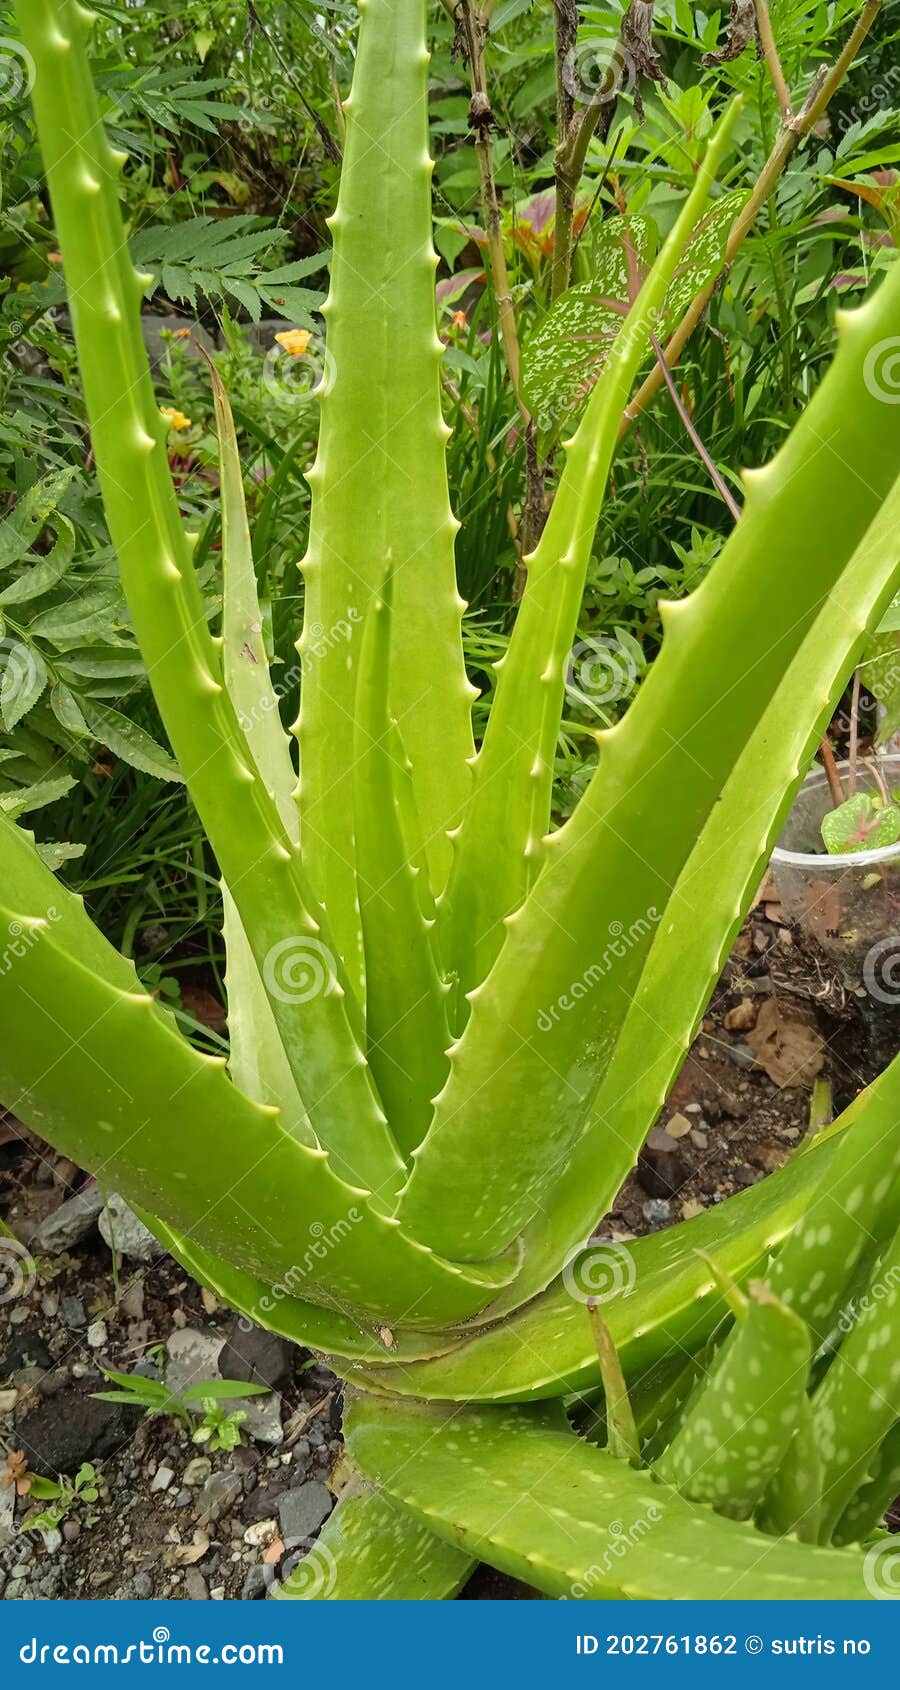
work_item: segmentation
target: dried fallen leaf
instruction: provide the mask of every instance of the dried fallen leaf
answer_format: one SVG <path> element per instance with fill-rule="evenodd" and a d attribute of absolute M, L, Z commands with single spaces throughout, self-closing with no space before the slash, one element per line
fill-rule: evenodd
<path fill-rule="evenodd" d="M 166 1559 L 172 1564 L 189 1566 L 197 1563 L 208 1553 L 210 1546 L 209 1536 L 199 1527 L 194 1533 L 191 1545 L 178 1545 Z"/>
<path fill-rule="evenodd" d="M 812 1017 L 798 1012 L 783 1013 L 774 995 L 765 1001 L 760 1009 L 756 1025 L 747 1035 L 747 1042 L 758 1063 L 778 1087 L 811 1086 L 824 1064 L 825 1046 Z"/>
<path fill-rule="evenodd" d="M 0 1474 L 0 1488 L 5 1489 L 15 1484 L 17 1495 L 22 1496 L 27 1495 L 31 1485 L 31 1480 L 27 1473 L 27 1458 L 24 1450 L 8 1451 L 6 1458 L 6 1471 Z"/>
<path fill-rule="evenodd" d="M 186 986 L 182 990 L 181 997 L 184 1010 L 200 1023 L 220 1035 L 224 1035 L 227 1029 L 227 1019 L 224 1007 L 211 993 L 203 988 Z"/>

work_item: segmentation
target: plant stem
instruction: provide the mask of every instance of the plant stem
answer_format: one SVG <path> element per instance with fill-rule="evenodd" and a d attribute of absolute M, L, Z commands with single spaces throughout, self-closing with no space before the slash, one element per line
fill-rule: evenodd
<path fill-rule="evenodd" d="M 655 336 L 651 332 L 649 338 L 674 404 L 687 433 L 716 488 L 721 495 L 734 521 L 739 519 L 741 511 L 722 476 L 705 446 L 682 400 L 671 372 L 666 364 L 662 349 Z"/>
<path fill-rule="evenodd" d="M 838 807 L 844 802 L 845 796 L 840 775 L 831 745 L 827 737 L 823 737 L 820 743 L 819 751 L 834 805 Z"/>
<path fill-rule="evenodd" d="M 758 34 L 783 121 L 788 121 L 792 116 L 791 96 L 786 81 L 775 41 L 767 0 L 755 0 Z"/>
<path fill-rule="evenodd" d="M 534 423 L 521 392 L 519 339 L 501 228 L 500 208 L 495 179 L 492 134 L 495 124 L 487 87 L 485 44 L 494 0 L 462 0 L 453 13 L 461 29 L 469 71 L 472 96 L 468 120 L 475 135 L 483 218 L 493 293 L 497 308 L 504 358 L 523 427 L 526 470 L 526 496 L 521 525 L 523 554 L 527 554 L 538 541 L 544 522 L 544 474 L 539 461 Z M 518 559 L 513 587 L 513 598 L 516 602 L 522 595 L 526 571 L 522 555 Z"/>
<path fill-rule="evenodd" d="M 848 779 L 851 797 L 856 794 L 858 782 L 859 716 L 860 676 L 858 668 L 854 673 L 851 692 L 851 699 L 849 733 L 849 764 Z"/>
<path fill-rule="evenodd" d="M 248 17 L 253 27 L 258 28 L 276 57 L 290 85 L 298 97 L 316 129 L 326 154 L 331 161 L 339 165 L 342 160 L 342 151 L 323 120 L 310 103 L 291 67 L 284 57 L 278 44 L 262 21 L 253 0 L 248 0 Z"/>
<path fill-rule="evenodd" d="M 815 78 L 800 113 L 783 122 L 779 134 L 749 198 L 729 232 L 722 269 L 694 300 L 665 348 L 665 362 L 670 370 L 676 365 L 689 339 L 721 281 L 796 149 L 823 116 L 880 11 L 884 0 L 867 0 L 843 50 L 830 70 L 820 69 Z M 655 396 L 665 380 L 657 364 L 625 409 L 620 434 L 624 434 Z"/>

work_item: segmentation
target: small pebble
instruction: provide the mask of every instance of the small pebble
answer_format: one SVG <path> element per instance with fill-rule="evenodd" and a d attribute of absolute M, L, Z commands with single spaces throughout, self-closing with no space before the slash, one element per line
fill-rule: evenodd
<path fill-rule="evenodd" d="M 60 1310 L 64 1324 L 71 1329 L 80 1329 L 88 1323 L 83 1303 L 79 1298 L 71 1296 L 65 1296 L 61 1299 Z"/>
<path fill-rule="evenodd" d="M 151 1484 L 151 1492 L 164 1492 L 168 1490 L 174 1479 L 175 1475 L 171 1468 L 164 1466 L 159 1466 Z"/>
<path fill-rule="evenodd" d="M 642 1212 L 645 1219 L 649 1224 L 662 1224 L 669 1221 L 671 1210 L 669 1200 L 653 1198 L 645 1202 L 642 1208 Z"/>
<path fill-rule="evenodd" d="M 243 1541 L 251 1547 L 256 1548 L 269 1541 L 276 1535 L 278 1528 L 276 1520 L 272 1517 L 257 1522 L 246 1529 L 243 1534 Z"/>
<path fill-rule="evenodd" d="M 102 1349 L 108 1344 L 108 1332 L 104 1320 L 98 1320 L 88 1326 L 86 1337 L 88 1346 L 93 1349 Z"/>
<path fill-rule="evenodd" d="M 197 1486 L 205 1484 L 211 1473 L 211 1462 L 208 1457 L 200 1456 L 192 1459 L 187 1465 L 183 1474 L 183 1482 L 185 1486 Z"/>

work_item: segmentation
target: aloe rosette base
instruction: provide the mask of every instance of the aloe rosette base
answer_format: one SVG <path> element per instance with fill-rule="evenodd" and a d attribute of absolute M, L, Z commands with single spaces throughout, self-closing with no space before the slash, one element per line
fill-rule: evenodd
<path fill-rule="evenodd" d="M 839 326 L 834 363 L 774 461 L 747 477 L 744 513 L 705 583 L 686 602 L 666 607 L 664 647 L 622 721 L 599 737 L 598 769 L 565 828 L 550 824 L 554 751 L 588 560 L 622 414 L 691 235 L 715 198 L 737 111 L 726 112 L 679 218 L 634 303 L 564 453 L 552 511 L 534 555 L 481 746 L 472 737 L 444 453 L 427 138 L 428 58 L 423 0 L 363 0 L 333 241 L 322 415 L 305 570 L 305 625 L 350 629 L 302 668 L 298 777 L 269 672 L 228 396 L 211 372 L 221 454 L 223 614 L 218 634 L 206 624 L 137 321 L 143 286 L 129 259 L 117 198 L 122 166 L 104 135 L 89 71 L 90 14 L 74 0 L 21 0 L 18 21 L 36 72 L 33 94 L 106 509 L 132 619 L 170 741 L 219 863 L 223 883 L 230 1045 L 228 1064 L 194 1052 L 13 823 L 0 817 L 0 915 L 29 940 L 0 981 L 0 1096 L 41 1134 L 123 1191 L 180 1261 L 225 1302 L 326 1355 L 348 1382 L 348 1442 L 360 1478 L 282 1597 L 451 1597 L 479 1556 L 555 1595 L 871 1597 L 868 1550 L 897 1471 L 896 1297 L 876 1295 L 897 1254 L 900 1065 L 894 1064 L 822 1140 L 756 1189 L 671 1232 L 630 1245 L 602 1311 L 638 1428 L 630 1463 L 605 1436 L 604 1376 L 585 1302 L 609 1247 L 583 1247 L 635 1158 L 686 1049 L 833 701 L 896 587 L 900 506 L 900 418 L 870 374 L 897 321 L 900 269 Z M 634 1522 L 624 1560 L 610 1539 L 620 1521 Z M 847 1319 L 862 1290 L 875 1314 Z"/>

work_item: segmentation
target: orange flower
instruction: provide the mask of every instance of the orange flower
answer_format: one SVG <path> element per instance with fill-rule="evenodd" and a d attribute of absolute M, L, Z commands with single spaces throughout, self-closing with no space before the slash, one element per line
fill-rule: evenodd
<path fill-rule="evenodd" d="M 468 321 L 466 312 L 462 310 L 457 310 L 452 314 L 451 321 L 451 329 L 463 331 L 468 327 Z"/>
<path fill-rule="evenodd" d="M 168 406 L 162 406 L 159 413 L 167 423 L 170 430 L 177 431 L 183 431 L 188 429 L 192 426 L 191 419 L 178 409 Z"/>
<path fill-rule="evenodd" d="M 293 329 L 275 334 L 275 340 L 291 357 L 300 357 L 305 353 L 312 337 L 309 331 L 298 329 Z"/>

